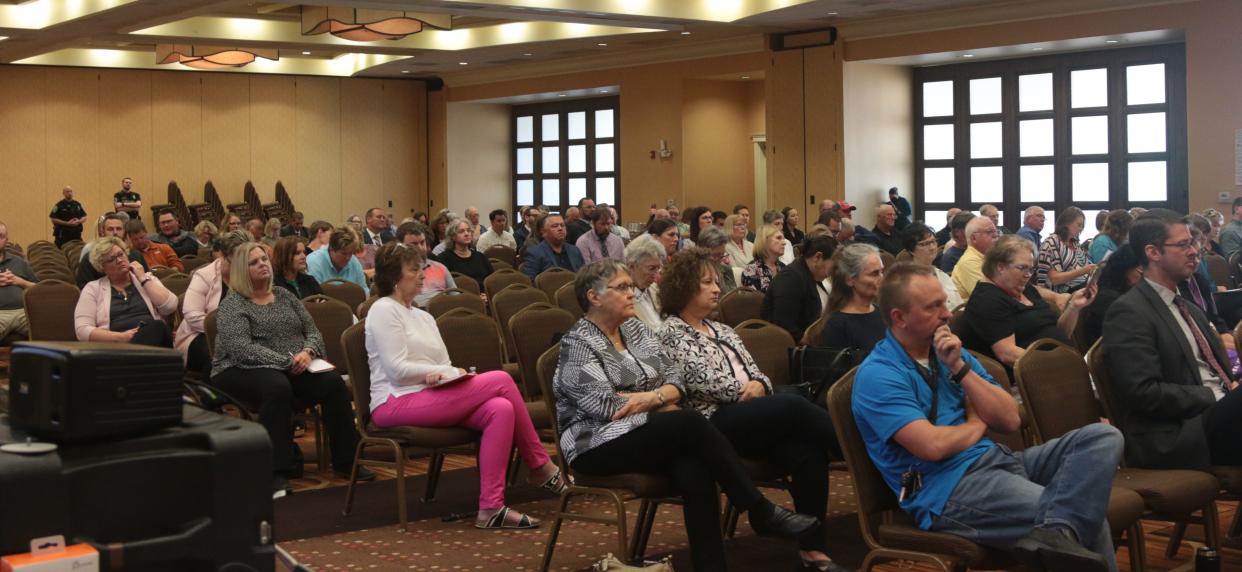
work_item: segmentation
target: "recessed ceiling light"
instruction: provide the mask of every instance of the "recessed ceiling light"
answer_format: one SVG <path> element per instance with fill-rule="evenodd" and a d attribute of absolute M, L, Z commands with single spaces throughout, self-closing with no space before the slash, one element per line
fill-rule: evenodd
<path fill-rule="evenodd" d="M 597 47 L 598 46 L 604 47 L 608 45 L 609 44 L 605 43 L 601 42 L 602 43 L 597 43 Z"/>
<path fill-rule="evenodd" d="M 745 75 L 741 76 L 741 79 L 750 79 L 750 76 L 748 75 Z"/>
<path fill-rule="evenodd" d="M 599 91 L 601 92 L 599 93 L 609 93 L 609 90 L 605 89 L 603 89 Z"/>
<path fill-rule="evenodd" d="M 529 52 L 527 53 L 523 53 L 523 56 L 528 57 L 533 56 L 533 53 L 529 53 Z"/>
<path fill-rule="evenodd" d="M 679 34 L 685 36 L 691 35 L 691 32 L 689 31 L 683 31 Z"/>
<path fill-rule="evenodd" d="M 412 72 L 409 70 L 401 70 L 401 73 L 406 74 L 408 74 Z"/>
<path fill-rule="evenodd" d="M 459 65 L 464 66 L 468 65 L 468 62 L 466 62 L 462 61 L 464 62 L 459 62 Z"/>
<path fill-rule="evenodd" d="M 974 56 L 975 55 L 971 54 L 967 53 L 969 54 L 964 54 L 960 57 L 967 58 L 973 58 Z"/>
<path fill-rule="evenodd" d="M 839 13 L 835 11 L 831 11 L 826 14 L 830 16 L 835 16 Z"/>
<path fill-rule="evenodd" d="M 311 52 L 309 51 L 302 51 L 301 54 L 304 55 L 311 55 Z"/>
<path fill-rule="evenodd" d="M 562 94 L 558 94 L 558 97 L 566 97 L 567 95 L 568 94 L 560 93 Z"/>
<path fill-rule="evenodd" d="M 1045 48 L 1041 47 L 1035 47 L 1031 49 L 1033 50 L 1031 51 L 1041 51 Z"/>
<path fill-rule="evenodd" d="M 1105 41 L 1105 43 L 1110 44 L 1115 44 L 1119 42 L 1119 40 L 1113 39 L 1109 39 Z"/>

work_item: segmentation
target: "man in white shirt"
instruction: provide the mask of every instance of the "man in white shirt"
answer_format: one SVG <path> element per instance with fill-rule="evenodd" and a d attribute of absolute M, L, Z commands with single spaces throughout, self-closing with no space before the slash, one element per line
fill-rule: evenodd
<path fill-rule="evenodd" d="M 517 247 L 516 241 L 512 232 L 508 231 L 507 224 L 507 212 L 503 209 L 497 209 L 489 212 L 489 219 L 492 226 L 478 237 L 476 248 L 481 252 L 485 252 L 490 247 L 499 245 L 508 246 L 516 251 Z"/>

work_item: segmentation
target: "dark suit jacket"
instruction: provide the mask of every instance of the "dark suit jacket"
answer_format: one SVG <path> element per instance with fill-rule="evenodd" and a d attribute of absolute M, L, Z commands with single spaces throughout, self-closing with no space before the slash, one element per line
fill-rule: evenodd
<path fill-rule="evenodd" d="M 549 268 L 562 265 L 557 263 L 556 256 L 553 252 L 551 247 L 545 240 L 527 249 L 521 269 L 533 282 L 538 274 Z M 576 272 L 584 265 L 584 259 L 576 246 L 565 242 L 562 247 L 568 255 L 571 267 L 565 269 Z"/>
<path fill-rule="evenodd" d="M 1201 469 L 1210 466 L 1210 456 L 1201 416 L 1217 402 L 1212 391 L 1202 384 L 1190 339 L 1186 338 L 1170 310 L 1146 280 L 1138 283 L 1110 306 L 1105 318 L 1102 341 L 1111 383 L 1117 424 L 1124 431 L 1126 460 L 1131 466 L 1162 469 Z M 1226 351 L 1203 312 L 1191 302 L 1188 306 L 1193 319 L 1208 341 L 1217 360 L 1227 368 L 1229 361 Z"/>
<path fill-rule="evenodd" d="M 281 237 L 295 236 L 309 239 L 309 228 L 304 226 L 296 229 L 291 225 L 286 225 L 281 228 L 279 233 Z"/>
<path fill-rule="evenodd" d="M 804 331 L 823 313 L 818 290 L 818 286 L 803 258 L 799 257 L 773 278 L 764 298 L 761 310 L 761 319 L 777 324 L 790 332 L 796 343 L 800 342 Z"/>
<path fill-rule="evenodd" d="M 379 233 L 380 237 L 381 245 L 389 242 L 395 240 L 395 236 L 392 231 L 386 228 Z M 369 245 L 373 244 L 369 230 L 365 228 L 361 233 L 364 240 L 364 244 Z"/>

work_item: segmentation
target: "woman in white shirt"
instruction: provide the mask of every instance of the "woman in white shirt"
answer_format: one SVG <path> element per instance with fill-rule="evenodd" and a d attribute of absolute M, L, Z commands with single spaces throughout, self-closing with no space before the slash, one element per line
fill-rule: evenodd
<path fill-rule="evenodd" d="M 410 425 L 436 427 L 466 427 L 483 432 L 479 455 L 480 483 L 479 511 L 475 527 L 490 529 L 534 528 L 540 522 L 504 505 L 504 482 L 510 452 L 514 445 L 530 469 L 532 482 L 558 495 L 567 485 L 555 463 L 551 463 L 528 414 L 525 404 L 512 378 L 504 371 L 491 371 L 459 379 L 467 372 L 452 365 L 433 317 L 412 303 L 422 286 L 422 255 L 420 251 L 395 242 L 383 246 L 376 254 L 374 282 L 379 296 L 366 317 L 366 345 L 371 376 L 371 407 L 373 423 L 383 428 Z"/>
<path fill-rule="evenodd" d="M 933 232 L 929 227 L 917 222 L 907 227 L 902 233 L 902 237 L 906 250 L 911 253 L 912 261 L 916 264 L 933 267 L 939 281 L 944 289 L 946 296 L 946 306 L 952 311 L 964 303 L 959 291 L 949 275 L 934 267 L 933 262 L 939 251 L 939 247 Z"/>
<path fill-rule="evenodd" d="M 730 259 L 730 263 L 733 268 L 743 269 L 753 260 L 753 244 L 746 239 L 748 232 L 747 223 L 745 219 L 739 215 L 731 215 L 725 219 L 724 229 L 730 233 L 730 239 L 726 246 L 726 251 Z"/>

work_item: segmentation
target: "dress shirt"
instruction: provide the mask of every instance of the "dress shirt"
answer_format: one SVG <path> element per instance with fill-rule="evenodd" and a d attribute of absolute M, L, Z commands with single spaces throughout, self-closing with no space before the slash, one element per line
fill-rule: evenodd
<path fill-rule="evenodd" d="M 1174 300 L 1177 293 L 1150 279 L 1144 278 L 1164 303 L 1183 333 L 1196 359 L 1196 363 L 1203 385 L 1211 390 L 1218 401 L 1224 396 L 1220 378 L 1206 360 L 1194 335 L 1190 328 L 1194 326 L 1186 322 L 1181 312 L 1176 306 Z M 1204 336 L 1215 335 L 1215 332 L 1202 332 Z"/>

